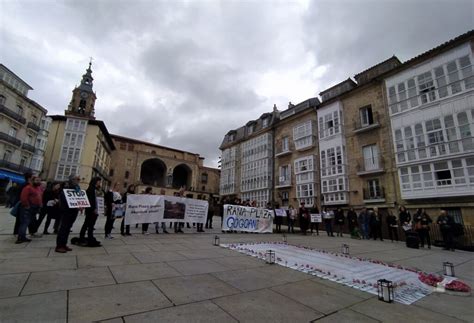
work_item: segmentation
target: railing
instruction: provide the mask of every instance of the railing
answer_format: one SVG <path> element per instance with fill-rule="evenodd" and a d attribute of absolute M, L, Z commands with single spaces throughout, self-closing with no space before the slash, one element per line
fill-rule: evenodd
<path fill-rule="evenodd" d="M 279 147 L 275 153 L 275 156 L 282 156 L 288 154 L 292 153 L 290 152 L 292 151 L 288 148 L 290 147 L 286 147 L 286 149 L 282 149 L 280 146 L 280 149 Z"/>
<path fill-rule="evenodd" d="M 21 141 L 18 139 L 3 132 L 0 132 L 0 140 L 2 140 L 19 147 L 21 146 Z"/>
<path fill-rule="evenodd" d="M 41 130 L 40 126 L 39 126 L 32 122 L 28 122 L 27 127 L 37 132 L 39 132 Z"/>
<path fill-rule="evenodd" d="M 370 174 L 371 173 L 380 172 L 384 170 L 384 160 L 382 156 L 379 155 L 372 158 L 362 158 L 358 161 L 357 166 L 357 172 L 359 176 L 362 173 Z"/>
<path fill-rule="evenodd" d="M 22 124 L 24 124 L 26 123 L 26 119 L 24 117 L 17 113 L 9 109 L 3 105 L 0 105 L 0 113 L 1 113 L 9 117 Z"/>
<path fill-rule="evenodd" d="M 363 190 L 363 199 L 366 200 L 378 200 L 385 199 L 385 193 L 384 188 L 383 186 L 379 186 L 375 192 L 365 188 Z"/>
<path fill-rule="evenodd" d="M 29 151 L 33 153 L 35 152 L 35 147 L 29 144 L 25 143 L 23 143 L 22 148 L 23 149 Z"/>
<path fill-rule="evenodd" d="M 372 115 L 372 122 L 367 124 L 362 122 L 360 115 L 356 118 L 353 123 L 354 131 L 356 132 L 360 132 L 368 130 L 377 128 L 380 126 L 379 115 L 377 112 L 373 112 Z"/>
<path fill-rule="evenodd" d="M 0 168 L 5 168 L 16 172 L 23 173 L 30 172 L 33 171 L 29 168 L 22 165 L 21 165 L 4 160 L 0 160 Z"/>

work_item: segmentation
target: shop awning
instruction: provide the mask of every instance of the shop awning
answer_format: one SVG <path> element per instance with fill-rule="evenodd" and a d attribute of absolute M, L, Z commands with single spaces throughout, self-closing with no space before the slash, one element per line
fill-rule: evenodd
<path fill-rule="evenodd" d="M 0 179 L 5 179 L 10 180 L 17 183 L 21 184 L 25 182 L 24 177 L 23 175 L 3 170 L 0 170 Z"/>

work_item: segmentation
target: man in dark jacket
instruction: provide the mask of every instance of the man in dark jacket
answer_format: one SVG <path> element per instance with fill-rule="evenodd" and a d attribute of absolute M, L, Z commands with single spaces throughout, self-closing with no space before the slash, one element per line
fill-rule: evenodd
<path fill-rule="evenodd" d="M 98 217 L 98 210 L 97 197 L 101 197 L 101 191 L 100 187 L 102 182 L 100 176 L 92 178 L 88 188 L 87 188 L 86 192 L 90 205 L 91 206 L 85 209 L 85 219 L 82 227 L 80 231 L 80 245 L 94 246 L 101 245 L 94 237 L 94 227 Z M 88 237 L 86 241 L 85 236 L 86 230 Z"/>
<path fill-rule="evenodd" d="M 377 207 L 375 207 L 373 211 L 372 210 L 370 219 L 371 229 L 371 234 L 374 240 L 378 239 L 379 237 L 381 241 L 383 241 L 382 234 L 382 215 L 379 211 Z"/>
<path fill-rule="evenodd" d="M 60 224 L 56 241 L 56 247 L 55 251 L 59 253 L 65 253 L 68 251 L 72 251 L 72 249 L 67 246 L 68 239 L 71 228 L 75 221 L 77 217 L 79 210 L 78 208 L 69 208 L 64 191 L 65 190 L 61 190 L 60 197 Z M 70 175 L 68 182 L 64 186 L 65 189 L 74 189 L 78 194 L 81 190 L 79 186 L 80 177 L 76 175 Z"/>
<path fill-rule="evenodd" d="M 443 238 L 444 246 L 444 250 L 449 250 L 454 251 L 453 234 L 453 230 L 454 220 L 450 214 L 449 216 L 445 210 L 441 210 L 439 216 L 437 220 L 437 224 L 440 226 L 440 230 L 442 234 Z"/>
<path fill-rule="evenodd" d="M 337 232 L 337 236 L 343 237 L 343 232 L 344 222 L 345 220 L 343 211 L 341 208 L 337 208 L 336 212 L 335 213 L 335 221 Z"/>

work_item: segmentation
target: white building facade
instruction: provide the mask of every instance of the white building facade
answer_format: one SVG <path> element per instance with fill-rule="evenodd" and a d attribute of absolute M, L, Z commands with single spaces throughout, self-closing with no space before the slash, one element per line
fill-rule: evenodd
<path fill-rule="evenodd" d="M 408 200 L 470 196 L 474 196 L 474 92 L 473 51 L 469 41 L 452 49 L 439 54 L 411 68 L 404 70 L 385 79 L 386 92 L 388 99 L 393 141 L 402 199 Z"/>
<path fill-rule="evenodd" d="M 323 199 L 322 204 L 327 206 L 347 204 L 349 200 L 349 183 L 348 179 L 345 146 L 345 139 L 343 131 L 343 124 L 344 120 L 342 103 L 339 101 L 320 107 L 317 111 L 319 136 L 320 171 L 321 185 L 321 191 Z"/>
<path fill-rule="evenodd" d="M 238 146 L 234 146 L 223 150 L 221 160 L 221 166 L 220 189 L 220 195 L 228 195 L 235 194 L 237 189 L 236 184 L 237 157 L 239 153 Z"/>

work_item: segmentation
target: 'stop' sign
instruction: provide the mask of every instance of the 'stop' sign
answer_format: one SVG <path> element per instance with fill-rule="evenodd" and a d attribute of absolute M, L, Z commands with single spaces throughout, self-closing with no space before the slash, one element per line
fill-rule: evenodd
<path fill-rule="evenodd" d="M 63 189 L 65 196 L 69 208 L 85 208 L 90 207 L 90 204 L 85 191 L 83 190 L 77 192 L 76 190 L 72 189 Z"/>

